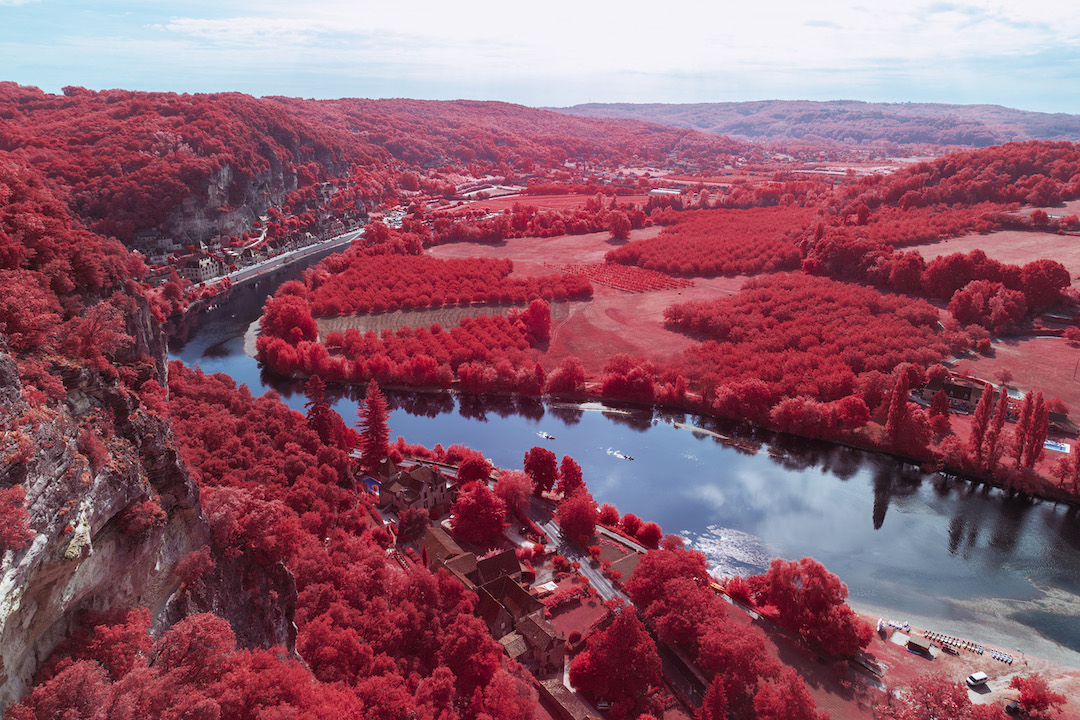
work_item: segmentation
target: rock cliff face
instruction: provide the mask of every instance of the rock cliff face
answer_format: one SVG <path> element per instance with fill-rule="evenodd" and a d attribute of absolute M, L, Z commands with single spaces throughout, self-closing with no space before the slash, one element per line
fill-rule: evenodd
<path fill-rule="evenodd" d="M 254 578 L 224 567 L 201 586 L 199 602 L 178 591 L 179 581 L 173 570 L 178 560 L 209 542 L 208 526 L 199 501 L 199 491 L 179 456 L 168 419 L 151 414 L 130 391 L 81 366 L 70 364 L 62 373 L 68 399 L 58 407 L 28 406 L 22 400 L 16 362 L 0 336 L 0 488 L 22 483 L 34 537 L 29 548 L 4 553 L 0 560 L 0 712 L 23 694 L 39 666 L 69 633 L 79 611 L 142 606 L 149 608 L 159 631 L 189 612 L 214 610 L 230 621 L 243 643 L 249 646 L 283 643 L 292 648 L 295 587 L 287 570 L 281 566 Z M 142 302 L 132 331 L 136 351 L 155 358 L 160 383 L 166 380 L 164 337 Z M 109 453 L 102 463 L 80 450 L 80 428 L 91 428 Z M 262 593 L 264 601 L 252 604 L 253 596 Z"/>
<path fill-rule="evenodd" d="M 282 163 L 271 154 L 269 170 L 258 174 L 248 182 L 241 181 L 232 167 L 227 164 L 210 176 L 205 195 L 188 195 L 172 213 L 166 225 L 167 232 L 182 241 L 191 242 L 205 240 L 218 234 L 239 236 L 252 229 L 254 221 L 266 213 L 268 207 L 281 205 L 287 194 L 299 188 L 296 172 L 283 169 Z M 320 161 L 331 176 L 343 173 L 348 169 L 344 164 L 332 162 L 328 157 Z"/>
<path fill-rule="evenodd" d="M 27 408 L 18 396 L 20 391 L 12 357 L 0 352 L 0 376 L 4 381 L 6 427 L 29 438 L 35 451 L 30 458 L 12 466 L 1 466 L 3 484 L 23 483 L 34 538 L 30 547 L 20 552 L 7 552 L 0 565 L 0 708 L 19 698 L 39 665 L 69 632 L 74 614 L 80 610 L 144 605 L 159 613 L 178 583 L 170 570 L 181 557 L 205 543 L 208 533 L 199 503 L 199 492 L 178 458 L 168 421 L 151 415 L 128 396 L 88 371 L 78 371 L 66 380 L 69 390 L 66 408 Z M 79 421 L 97 410 L 114 414 L 112 437 L 104 440 L 110 457 L 96 470 L 78 448 Z M 129 518 L 135 506 L 148 500 L 159 504 L 166 519 L 145 531 L 133 532 Z"/>

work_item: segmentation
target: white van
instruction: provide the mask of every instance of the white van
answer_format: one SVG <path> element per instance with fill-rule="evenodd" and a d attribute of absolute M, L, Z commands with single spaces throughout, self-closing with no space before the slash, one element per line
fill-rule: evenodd
<path fill-rule="evenodd" d="M 989 678 L 987 674 L 981 671 L 969 675 L 966 680 L 967 685 L 971 687 L 975 687 L 986 683 Z"/>

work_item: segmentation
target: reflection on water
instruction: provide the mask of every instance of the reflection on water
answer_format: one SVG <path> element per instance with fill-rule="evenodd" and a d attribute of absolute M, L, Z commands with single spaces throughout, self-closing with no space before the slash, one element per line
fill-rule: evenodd
<path fill-rule="evenodd" d="M 447 393 L 388 392 L 391 433 L 428 446 L 462 443 L 477 448 L 501 466 L 519 468 L 527 450 L 537 444 L 577 460 L 596 499 L 659 522 L 666 531 L 685 535 L 704 551 L 719 574 L 759 572 L 772 556 L 817 558 L 848 584 L 854 604 L 1006 648 L 1021 649 L 1080 666 L 1080 656 L 1054 643 L 1080 650 L 1074 619 L 1080 614 L 1080 524 L 1075 511 L 1050 503 L 1025 501 L 983 486 L 941 476 L 878 454 L 763 431 L 712 418 L 559 402 L 545 404 L 533 398 L 454 396 Z M 298 382 L 266 377 L 242 350 L 242 334 L 259 314 L 263 298 L 240 289 L 218 310 L 202 315 L 185 343 L 176 341 L 173 356 L 212 372 L 226 372 L 258 393 L 273 388 L 294 408 L 302 411 L 304 399 Z M 330 387 L 334 408 L 351 423 L 364 388 Z M 608 454 L 609 447 L 635 458 L 631 463 Z M 555 437 L 538 439 L 539 430 Z"/>

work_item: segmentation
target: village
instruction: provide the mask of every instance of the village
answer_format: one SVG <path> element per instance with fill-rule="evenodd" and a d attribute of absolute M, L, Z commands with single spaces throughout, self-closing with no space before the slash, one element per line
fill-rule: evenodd
<path fill-rule="evenodd" d="M 633 607 L 625 587 L 646 554 L 661 545 L 670 548 L 673 539 L 641 536 L 638 518 L 600 510 L 593 534 L 586 544 L 574 539 L 558 524 L 559 493 L 550 491 L 529 497 L 523 514 L 508 513 L 508 524 L 491 548 L 455 537 L 453 512 L 460 489 L 459 464 L 411 456 L 398 463 L 387 460 L 362 479 L 361 486 L 377 497 L 376 512 L 394 541 L 387 554 L 407 574 L 423 567 L 438 574 L 442 570 L 478 597 L 474 612 L 508 656 L 529 670 L 540 699 L 536 717 L 564 720 L 586 720 L 607 715 L 612 701 L 574 688 L 570 681 L 570 661 L 585 648 L 589 639 L 609 627 L 619 607 Z M 880 618 L 869 646 L 850 659 L 834 656 L 785 631 L 744 597 L 738 584 L 729 589 L 711 577 L 707 586 L 731 607 L 729 616 L 738 623 L 763 629 L 771 652 L 798 668 L 806 678 L 816 705 L 838 718 L 869 718 L 887 687 L 912 681 L 927 670 L 926 663 L 961 680 L 969 673 L 981 681 L 968 687 L 972 702 L 1015 702 L 1016 692 L 1009 688 L 1013 656 L 970 641 Z M 654 695 L 669 720 L 697 717 L 709 687 L 708 674 L 696 665 L 688 648 L 654 634 L 665 684 Z M 1036 669 L 1038 660 L 1016 659 L 1024 671 Z M 496 482 L 504 471 L 493 469 L 486 480 Z M 960 384 L 945 382 L 949 392 L 958 395 Z"/>

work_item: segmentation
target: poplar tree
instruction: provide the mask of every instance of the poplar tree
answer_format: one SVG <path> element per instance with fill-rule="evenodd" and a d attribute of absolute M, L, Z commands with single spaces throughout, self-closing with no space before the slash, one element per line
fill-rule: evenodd
<path fill-rule="evenodd" d="M 358 416 L 360 427 L 360 465 L 365 471 L 374 472 L 378 470 L 380 464 L 389 454 L 388 440 L 389 436 L 387 403 L 376 382 L 373 378 L 368 385 L 365 400 L 358 406 Z"/>

